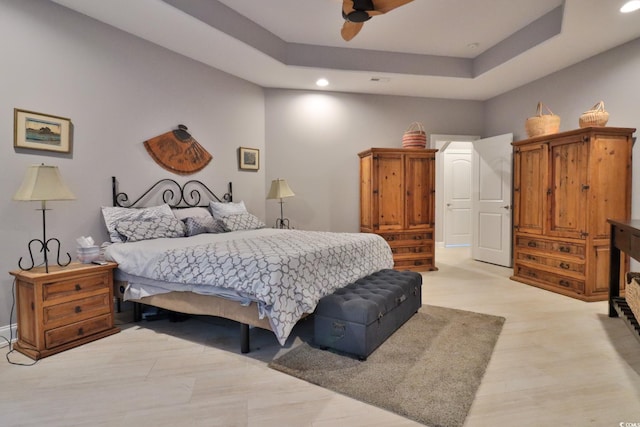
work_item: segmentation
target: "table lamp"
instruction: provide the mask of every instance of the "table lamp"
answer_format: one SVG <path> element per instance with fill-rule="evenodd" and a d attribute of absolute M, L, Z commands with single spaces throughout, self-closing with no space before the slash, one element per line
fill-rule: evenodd
<path fill-rule="evenodd" d="M 291 197 L 295 195 L 287 183 L 285 179 L 277 179 L 272 181 L 270 189 L 266 199 L 280 199 L 281 210 L 281 214 L 280 218 L 276 222 L 276 228 L 284 229 L 285 228 L 289 229 L 289 220 L 283 216 L 283 205 L 284 203 L 283 198 Z"/>
<path fill-rule="evenodd" d="M 46 202 L 56 200 L 74 200 L 75 197 L 62 180 L 57 166 L 51 166 L 42 164 L 29 166 L 22 184 L 13 197 L 13 200 L 20 201 L 41 201 L 43 237 L 42 240 L 36 239 L 32 239 L 28 244 L 29 252 L 31 260 L 31 266 L 27 268 L 21 266 L 22 257 L 18 260 L 19 267 L 23 270 L 31 270 L 35 266 L 32 248 L 32 244 L 40 243 L 40 252 L 43 252 L 45 269 L 48 274 L 48 253 L 50 250 L 49 246 L 51 242 L 57 243 L 57 264 L 62 267 L 68 265 L 71 261 L 71 256 L 67 252 L 68 260 L 64 265 L 60 261 L 60 241 L 56 238 L 46 238 L 46 210 L 47 212 Z"/>

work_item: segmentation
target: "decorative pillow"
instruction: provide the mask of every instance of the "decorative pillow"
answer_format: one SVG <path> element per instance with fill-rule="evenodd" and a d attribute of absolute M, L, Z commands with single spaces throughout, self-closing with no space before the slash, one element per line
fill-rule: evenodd
<path fill-rule="evenodd" d="M 165 238 L 184 237 L 185 233 L 185 227 L 183 222 L 173 217 L 164 216 L 145 220 L 140 220 L 120 221 L 116 226 L 116 230 L 123 238 L 124 242 L 132 242 L 160 238 Z"/>
<path fill-rule="evenodd" d="M 167 216 L 170 217 L 175 218 L 168 203 L 159 206 L 137 209 L 133 208 L 113 207 L 102 207 L 102 213 L 106 226 L 108 230 L 111 242 L 117 243 L 123 241 L 115 226 L 121 221 L 144 220 Z"/>
<path fill-rule="evenodd" d="M 184 220 L 190 217 L 199 217 L 197 218 L 206 217 L 211 217 L 211 214 L 207 208 L 203 207 L 191 207 L 189 208 L 181 208 L 177 209 L 177 208 L 172 209 L 173 213 L 176 218 L 180 220 Z"/>
<path fill-rule="evenodd" d="M 207 217 L 189 217 L 183 220 L 186 230 L 186 236 L 193 236 L 204 233 L 221 233 L 226 231 L 223 226 L 221 220 L 216 220 L 210 215 Z"/>
<path fill-rule="evenodd" d="M 241 214 L 229 215 L 221 218 L 225 231 L 231 231 L 248 230 L 264 228 L 267 226 L 256 217 L 249 213 L 239 213 Z"/>
<path fill-rule="evenodd" d="M 230 215 L 239 214 L 248 212 L 243 201 L 236 203 L 231 202 L 227 203 L 223 202 L 217 202 L 211 201 L 209 205 L 209 209 L 213 217 L 217 219 Z"/>

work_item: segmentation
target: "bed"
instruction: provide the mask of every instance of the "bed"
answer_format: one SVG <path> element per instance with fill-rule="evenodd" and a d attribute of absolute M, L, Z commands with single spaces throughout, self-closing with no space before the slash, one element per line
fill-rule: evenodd
<path fill-rule="evenodd" d="M 193 179 L 182 184 L 172 179 L 164 179 L 155 183 L 132 202 L 126 192 L 119 191 L 117 179 L 112 177 L 113 206 L 101 208 L 112 243 L 105 248 L 105 259 L 119 263 L 115 273 L 116 286 L 123 290 L 122 299 L 134 302 L 134 313 L 139 314 L 141 305 L 148 305 L 180 313 L 216 316 L 237 321 L 240 325 L 240 351 L 246 353 L 250 351 L 249 332 L 251 326 L 271 330 L 280 344 L 284 344 L 294 326 L 300 319 L 313 312 L 320 298 L 369 274 L 393 266 L 391 250 L 385 240 L 373 233 L 344 233 L 274 229 L 266 227 L 260 220 L 247 211 L 242 201 L 234 203 L 231 182 L 226 193 L 220 198 L 202 182 Z"/>

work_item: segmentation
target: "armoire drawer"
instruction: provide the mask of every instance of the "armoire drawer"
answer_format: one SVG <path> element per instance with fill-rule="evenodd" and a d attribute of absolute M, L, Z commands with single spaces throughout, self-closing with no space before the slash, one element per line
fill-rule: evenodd
<path fill-rule="evenodd" d="M 584 260 L 577 258 L 573 260 L 569 258 L 565 258 L 563 259 L 543 254 L 520 251 L 516 253 L 516 262 L 522 261 L 559 270 L 558 273 L 572 273 L 581 275 L 585 275 L 585 265 Z"/>
<path fill-rule="evenodd" d="M 394 255 L 403 256 L 414 254 L 434 254 L 433 244 L 428 244 L 408 246 L 401 246 L 397 244 L 390 244 L 391 250 Z"/>
<path fill-rule="evenodd" d="M 399 232 L 395 233 L 379 233 L 389 244 L 391 247 L 424 245 L 429 244 L 433 244 L 433 232 L 426 232 L 407 232 L 403 233 Z"/>
<path fill-rule="evenodd" d="M 584 294 L 585 288 L 585 281 L 556 274 L 522 265 L 523 264 L 515 264 L 515 275 L 524 278 L 532 279 L 539 282 L 561 288 L 569 289 L 579 294 Z"/>
<path fill-rule="evenodd" d="M 585 244 L 562 241 L 547 240 L 526 236 L 516 236 L 516 243 L 517 249 L 527 249 L 548 251 L 570 256 L 575 256 L 584 257 L 586 251 Z"/>
<path fill-rule="evenodd" d="M 434 261 L 434 257 L 408 258 L 398 258 L 394 256 L 394 269 L 399 270 L 411 269 L 415 269 L 418 271 L 432 270 L 436 270 Z"/>

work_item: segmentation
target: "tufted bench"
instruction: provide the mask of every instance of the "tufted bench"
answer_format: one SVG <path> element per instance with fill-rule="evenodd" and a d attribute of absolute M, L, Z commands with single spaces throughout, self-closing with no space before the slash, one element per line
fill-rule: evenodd
<path fill-rule="evenodd" d="M 363 361 L 403 324 L 418 311 L 422 304 L 421 297 L 422 276 L 415 272 L 384 269 L 363 278 L 322 298 L 316 308 L 314 318 L 314 343 L 322 348 L 330 348 L 355 355 Z"/>

